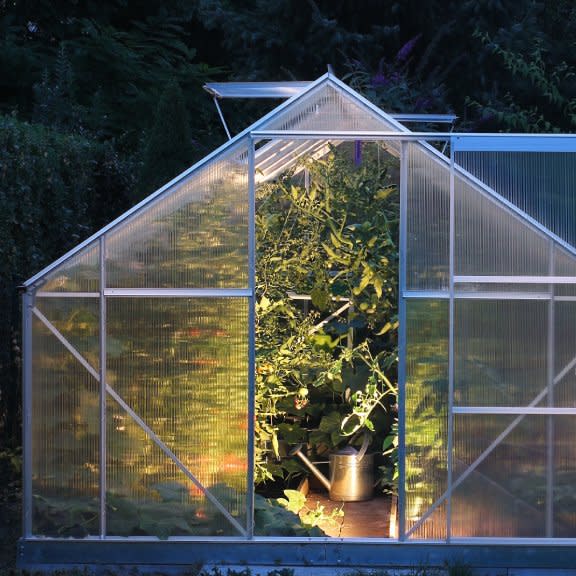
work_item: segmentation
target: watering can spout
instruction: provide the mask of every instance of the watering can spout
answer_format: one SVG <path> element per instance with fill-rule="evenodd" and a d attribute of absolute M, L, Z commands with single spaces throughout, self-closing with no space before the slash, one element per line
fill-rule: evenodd
<path fill-rule="evenodd" d="M 329 492 L 331 488 L 331 484 L 328 480 L 312 462 L 303 454 L 302 449 L 302 444 L 299 444 L 290 451 L 290 455 L 297 455 L 300 459 L 306 466 L 323 485 Z"/>

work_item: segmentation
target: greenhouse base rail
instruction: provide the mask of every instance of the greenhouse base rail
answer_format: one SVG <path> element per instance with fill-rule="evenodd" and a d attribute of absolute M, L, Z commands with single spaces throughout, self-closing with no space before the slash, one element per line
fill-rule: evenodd
<path fill-rule="evenodd" d="M 24 539 L 19 542 L 18 557 L 19 567 L 29 570 L 51 570 L 87 566 L 104 570 L 110 567 L 127 566 L 154 571 L 164 570 L 189 572 L 192 566 L 244 566 L 252 569 L 309 568 L 313 574 L 319 568 L 366 569 L 444 567 L 457 563 L 488 570 L 490 574 L 507 574 L 507 569 L 515 569 L 508 574 L 519 574 L 518 570 L 546 569 L 546 574 L 552 576 L 552 570 L 562 570 L 561 575 L 576 574 L 576 540 L 558 541 L 551 543 L 548 539 L 542 547 L 539 540 L 525 540 L 479 539 L 475 542 L 453 538 L 452 543 L 423 541 L 417 542 L 402 542 L 383 540 L 272 538 L 250 540 L 221 538 L 217 540 L 173 540 L 161 541 L 147 538 L 143 539 L 72 540 Z"/>

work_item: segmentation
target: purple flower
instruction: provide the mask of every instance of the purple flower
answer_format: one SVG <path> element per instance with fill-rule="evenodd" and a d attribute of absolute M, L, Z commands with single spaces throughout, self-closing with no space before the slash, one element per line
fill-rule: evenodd
<path fill-rule="evenodd" d="M 386 86 L 389 82 L 388 78 L 380 71 L 379 70 L 372 78 L 372 85 L 373 87 L 380 86 Z"/>
<path fill-rule="evenodd" d="M 419 97 L 416 101 L 414 107 L 416 111 L 426 110 L 431 107 L 432 103 L 431 99 L 427 97 Z"/>
<path fill-rule="evenodd" d="M 396 56 L 396 61 L 403 62 L 407 60 L 411 54 L 411 53 L 422 34 L 419 34 L 404 44 L 398 52 Z"/>

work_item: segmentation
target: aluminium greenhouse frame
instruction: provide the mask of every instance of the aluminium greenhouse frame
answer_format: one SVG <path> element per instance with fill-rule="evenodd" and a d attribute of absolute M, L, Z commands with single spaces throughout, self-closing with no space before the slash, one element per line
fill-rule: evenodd
<path fill-rule="evenodd" d="M 429 562 L 436 566 L 453 557 L 484 567 L 573 567 L 576 563 L 575 538 L 553 538 L 554 456 L 553 452 L 554 416 L 576 416 L 576 407 L 554 405 L 554 387 L 576 366 L 576 355 L 557 373 L 554 368 L 554 302 L 576 302 L 576 294 L 555 295 L 556 287 L 568 289 L 576 283 L 576 268 L 569 263 L 564 274 L 555 274 L 555 257 L 576 259 L 576 250 L 565 238 L 555 233 L 458 164 L 465 153 L 499 152 L 557 154 L 576 154 L 576 140 L 570 136 L 481 135 L 411 132 L 328 73 L 37 275 L 26 282 L 23 299 L 24 461 L 24 535 L 20 545 L 20 561 L 23 566 L 83 564 L 146 564 L 184 566 L 191 563 L 249 565 L 381 567 L 415 565 Z M 329 141 L 341 141 L 384 142 L 400 159 L 400 210 L 399 463 L 399 540 L 361 540 L 261 537 L 253 535 L 253 475 L 255 323 L 255 190 L 260 177 L 272 178 L 292 164 L 299 154 L 320 152 Z M 139 298 L 189 300 L 206 298 L 237 299 L 246 303 L 246 416 L 246 487 L 243 516 L 233 515 L 107 381 L 107 301 Z M 241 181 L 247 203 L 247 285 L 214 288 L 184 287 L 120 287 L 107 285 L 107 235 L 169 197 L 173 189 L 234 150 L 239 150 Z M 99 533 L 77 539 L 38 536 L 33 530 L 33 377 L 34 366 L 33 322 L 40 322 L 98 383 L 99 457 Z M 152 537 L 107 535 L 107 397 L 113 399 L 238 532 L 238 536 L 174 537 L 162 541 Z M 455 360 L 455 314 L 460 301 L 511 300 L 547 302 L 547 385 L 531 402 L 515 405 L 458 405 L 455 400 L 459 368 Z M 536 415 L 547 418 L 545 537 L 459 536 L 451 526 L 452 495 L 525 417 Z M 437 417 L 446 419 L 446 489 L 440 490 L 416 520 L 408 520 L 407 470 L 419 457 L 409 434 L 416 413 L 406 414 L 411 374 L 407 372 L 407 358 L 411 335 L 406 327 L 411 306 L 430 301 L 447 303 L 447 373 L 446 412 Z M 527 238 L 536 237 L 551 246 L 547 274 L 458 274 L 457 244 L 460 240 L 459 219 L 472 217 L 458 203 L 459 194 L 473 194 L 482 197 L 481 209 L 488 214 L 495 209 Z M 410 195 L 417 186 L 414 175 L 428 163 L 442 171 L 443 190 L 422 190 L 446 209 L 441 217 L 448 228 L 447 256 L 440 286 L 426 287 L 417 277 L 419 238 L 409 223 Z M 100 301 L 98 321 L 98 369 L 93 366 L 36 305 L 37 299 L 89 298 Z M 306 129 L 292 128 L 310 110 L 297 110 L 300 101 L 328 87 L 368 117 L 376 129 Z M 508 416 L 514 418 L 468 466 L 467 470 L 455 477 L 455 420 L 465 415 Z M 98 246 L 98 290 L 63 292 L 59 289 L 41 292 L 43 281 L 90 246 Z M 444 505 L 445 515 L 423 536 L 412 538 Z M 449 143 L 448 158 L 428 143 Z M 284 113 L 290 118 L 280 128 L 273 123 Z M 471 239 L 471 246 L 478 248 L 484 240 Z M 469 171 L 476 167 L 474 159 L 468 161 Z M 313 111 L 322 113 L 320 99 Z M 546 398 L 547 406 L 537 405 Z"/>

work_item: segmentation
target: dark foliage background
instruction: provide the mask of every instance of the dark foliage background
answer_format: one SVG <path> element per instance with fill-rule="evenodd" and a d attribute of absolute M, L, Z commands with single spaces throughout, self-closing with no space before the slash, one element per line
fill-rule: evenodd
<path fill-rule="evenodd" d="M 201 89 L 207 80 L 254 80 L 315 79 L 331 64 L 337 74 L 387 110 L 409 112 L 454 112 L 460 116 L 460 130 L 499 131 L 572 131 L 576 125 L 576 79 L 575 75 L 576 5 L 569 0 L 365 0 L 361 3 L 342 0 L 249 0 L 241 3 L 230 0 L 82 0 L 0 0 L 0 299 L 0 453 L 16 454 L 20 443 L 20 323 L 17 285 L 223 141 L 225 136 L 210 98 Z M 234 132 L 264 112 L 261 104 L 225 102 L 225 113 Z M 8 481 L 7 464 L 0 471 L 5 485 Z"/>

